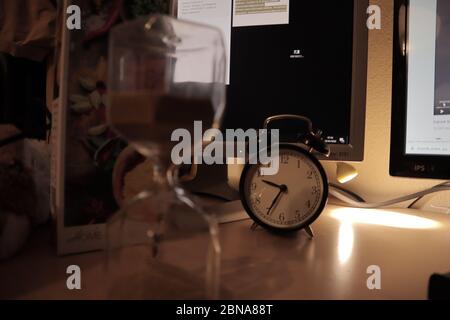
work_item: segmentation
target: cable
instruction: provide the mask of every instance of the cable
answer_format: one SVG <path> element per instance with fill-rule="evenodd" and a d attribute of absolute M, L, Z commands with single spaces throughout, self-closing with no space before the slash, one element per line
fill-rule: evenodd
<path fill-rule="evenodd" d="M 421 197 L 420 197 L 414 200 L 408 207 L 409 208 L 413 208 L 414 205 L 418 203 L 418 202 L 424 198 L 423 196 Z M 445 182 L 441 184 L 437 185 L 437 187 L 440 186 L 445 186 L 450 185 L 450 181 L 446 181 L 448 182 Z"/>
<path fill-rule="evenodd" d="M 366 202 L 362 197 L 353 192 L 349 190 L 347 190 L 338 185 L 331 183 L 329 183 L 330 188 L 334 188 L 340 190 L 340 191 L 345 193 L 350 197 L 359 202 Z"/>
<path fill-rule="evenodd" d="M 342 191 L 342 188 L 337 188 L 330 184 L 330 194 L 334 196 L 338 199 L 352 206 L 360 208 L 378 208 L 385 207 L 404 202 L 415 199 L 420 199 L 427 195 L 439 192 L 446 191 L 450 191 L 450 185 L 448 181 L 446 183 L 438 185 L 429 189 L 409 195 L 387 201 L 378 203 L 370 203 L 358 201 L 353 198 L 354 197 L 349 197 L 349 191 Z"/>

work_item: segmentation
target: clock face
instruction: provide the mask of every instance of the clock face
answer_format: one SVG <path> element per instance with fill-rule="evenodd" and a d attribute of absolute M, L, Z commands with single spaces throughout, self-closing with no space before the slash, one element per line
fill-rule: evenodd
<path fill-rule="evenodd" d="M 320 214 L 326 203 L 328 195 L 328 186 L 325 173 L 319 161 L 302 148 L 291 145 L 282 145 L 279 152 L 280 166 L 278 174 L 271 176 L 260 176 L 261 165 L 247 165 L 244 171 L 241 182 L 241 196 L 244 206 L 252 218 L 261 225 L 280 231 L 289 231 L 301 229 L 311 224 Z"/>

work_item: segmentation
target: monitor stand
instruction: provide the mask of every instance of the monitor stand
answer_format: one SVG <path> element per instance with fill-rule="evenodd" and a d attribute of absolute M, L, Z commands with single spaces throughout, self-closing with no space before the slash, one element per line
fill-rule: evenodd
<path fill-rule="evenodd" d="M 240 199 L 239 192 L 230 186 L 228 182 L 228 167 L 227 163 L 222 165 L 198 165 L 196 175 L 193 180 L 183 183 L 184 187 L 195 195 L 217 199 L 219 202 L 214 201 L 214 204 L 208 205 L 208 210 L 216 214 L 220 224 L 229 223 L 249 219 L 249 217 L 243 208 Z"/>
<path fill-rule="evenodd" d="M 197 166 L 196 175 L 191 181 L 183 182 L 183 186 L 192 193 L 197 195 L 211 197 L 227 201 L 232 201 L 240 199 L 239 192 L 228 185 L 228 164 L 212 165 L 208 165 L 202 164 Z"/>

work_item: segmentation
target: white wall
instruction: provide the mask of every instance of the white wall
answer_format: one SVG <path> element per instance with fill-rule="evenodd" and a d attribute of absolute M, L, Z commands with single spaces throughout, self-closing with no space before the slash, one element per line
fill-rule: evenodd
<path fill-rule="evenodd" d="M 345 186 L 347 188 L 359 194 L 369 201 L 380 201 L 415 192 L 440 183 L 439 181 L 389 177 L 390 133 L 391 116 L 392 54 L 393 26 L 393 0 L 372 0 L 371 4 L 379 5 L 382 9 L 382 29 L 370 31 L 369 36 L 369 53 L 368 76 L 367 106 L 365 147 L 365 162 L 353 164 L 359 172 L 359 177 Z M 334 162 L 324 162 L 330 181 L 336 182 L 335 176 L 336 166 Z M 449 195 L 445 201 L 450 206 Z M 442 202 L 443 196 L 438 196 Z"/>

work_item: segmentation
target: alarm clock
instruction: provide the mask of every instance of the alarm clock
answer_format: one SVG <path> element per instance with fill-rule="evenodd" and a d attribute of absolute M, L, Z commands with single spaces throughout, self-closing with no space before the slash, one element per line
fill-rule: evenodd
<path fill-rule="evenodd" d="M 272 231 L 284 233 L 294 232 L 303 229 L 313 238 L 313 233 L 310 226 L 319 216 L 327 203 L 328 193 L 328 181 L 324 168 L 316 157 L 315 152 L 329 157 L 330 150 L 321 137 L 321 131 L 313 132 L 311 121 L 307 118 L 293 115 L 282 115 L 269 118 L 265 121 L 264 127 L 269 130 L 278 129 L 280 134 L 279 153 L 279 171 L 274 175 L 261 175 L 261 168 L 265 165 L 247 163 L 243 170 L 240 181 L 240 196 L 243 206 L 249 215 L 254 221 L 256 226 L 261 226 Z"/>

